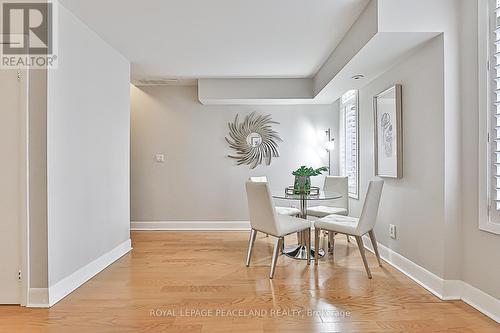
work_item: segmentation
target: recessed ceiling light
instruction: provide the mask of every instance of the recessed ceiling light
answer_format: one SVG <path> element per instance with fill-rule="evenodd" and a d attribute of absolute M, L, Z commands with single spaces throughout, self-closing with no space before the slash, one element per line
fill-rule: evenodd
<path fill-rule="evenodd" d="M 352 75 L 352 79 L 357 80 L 363 79 L 364 77 L 364 75 L 358 74 L 353 76 Z"/>

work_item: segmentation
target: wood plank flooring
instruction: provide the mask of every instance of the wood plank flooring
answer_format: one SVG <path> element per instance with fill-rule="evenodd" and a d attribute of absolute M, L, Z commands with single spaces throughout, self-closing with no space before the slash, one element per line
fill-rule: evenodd
<path fill-rule="evenodd" d="M 30 309 L 12 306 L 0 306 L 0 332 L 215 332 L 419 332 L 423 333 L 436 332 L 500 332 L 500 326 L 471 307 L 460 301 L 441 301 L 387 264 L 379 268 L 372 253 L 368 254 L 373 280 L 367 278 L 356 245 L 346 242 L 345 237 L 336 237 L 335 255 L 322 260 L 317 268 L 312 264 L 309 268 L 304 261 L 296 261 L 281 255 L 273 281 L 268 279 L 273 239 L 258 234 L 251 267 L 244 266 L 248 234 L 241 232 L 196 233 L 178 232 L 133 232 L 132 239 L 134 250 L 125 256 L 50 309 Z M 289 237 L 287 243 L 294 243 L 294 237 Z"/>

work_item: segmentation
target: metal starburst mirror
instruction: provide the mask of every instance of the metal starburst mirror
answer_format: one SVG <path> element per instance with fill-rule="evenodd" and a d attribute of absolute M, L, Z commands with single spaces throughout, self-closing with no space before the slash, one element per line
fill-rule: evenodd
<path fill-rule="evenodd" d="M 227 156 L 237 160 L 237 165 L 248 164 L 252 170 L 257 166 L 264 163 L 270 165 L 272 157 L 279 157 L 278 146 L 278 142 L 282 141 L 277 132 L 272 129 L 272 124 L 280 124 L 272 120 L 270 115 L 257 115 L 254 111 L 251 114 L 246 116 L 243 122 L 239 123 L 237 114 L 233 123 L 228 123 L 230 138 L 225 138 L 231 148 L 236 151 L 236 155 L 229 155 Z"/>

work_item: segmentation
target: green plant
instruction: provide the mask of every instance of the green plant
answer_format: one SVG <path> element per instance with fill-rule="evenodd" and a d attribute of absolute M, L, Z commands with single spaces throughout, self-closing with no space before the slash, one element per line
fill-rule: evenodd
<path fill-rule="evenodd" d="M 325 166 L 315 169 L 311 167 L 301 166 L 300 168 L 292 172 L 292 175 L 299 177 L 308 177 L 317 176 L 324 172 L 328 171 L 328 167 Z"/>

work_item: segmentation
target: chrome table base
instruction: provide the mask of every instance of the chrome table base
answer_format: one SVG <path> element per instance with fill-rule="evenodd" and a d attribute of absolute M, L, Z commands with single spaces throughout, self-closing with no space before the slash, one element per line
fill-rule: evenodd
<path fill-rule="evenodd" d="M 302 260 L 307 260 L 307 241 L 306 243 L 307 235 L 307 231 L 303 231 L 297 233 L 298 244 L 287 246 L 283 249 L 283 254 L 293 259 Z M 300 201 L 300 218 L 307 220 L 307 201 L 304 195 Z M 311 254 L 311 260 L 314 260 L 315 256 L 315 250 L 313 245 L 309 250 Z M 325 255 L 325 251 L 322 249 L 320 249 L 318 254 L 319 258 L 323 257 Z M 311 221 L 306 222 L 311 224 Z"/>
<path fill-rule="evenodd" d="M 305 245 L 301 245 L 295 244 L 297 245 L 286 246 L 283 252 L 285 255 L 293 259 L 302 260 L 307 260 L 307 248 Z M 315 256 L 315 252 L 314 247 L 311 247 L 310 250 L 311 256 L 311 260 L 314 260 Z M 319 257 L 323 257 L 325 255 L 324 250 L 320 249 L 319 252 Z"/>
<path fill-rule="evenodd" d="M 297 233 L 298 244 L 287 246 L 284 249 L 282 253 L 291 258 L 299 260 L 307 260 L 307 241 L 306 241 L 308 234 L 304 231 Z M 311 260 L 314 260 L 315 254 L 314 246 L 311 246 L 310 250 L 311 256 Z M 325 253 L 321 248 L 319 251 L 319 258 L 323 257 Z"/>

